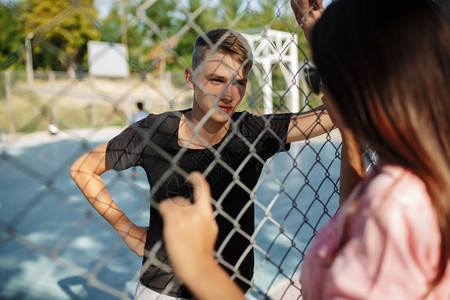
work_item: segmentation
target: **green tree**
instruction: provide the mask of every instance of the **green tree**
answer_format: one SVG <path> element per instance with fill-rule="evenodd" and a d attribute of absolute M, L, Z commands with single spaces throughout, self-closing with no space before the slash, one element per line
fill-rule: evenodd
<path fill-rule="evenodd" d="M 25 14 L 25 34 L 33 33 L 33 52 L 35 57 L 34 62 L 36 68 L 50 68 L 54 70 L 65 70 L 69 67 L 79 68 L 86 65 L 87 61 L 87 42 L 90 40 L 98 40 L 100 36 L 97 26 L 97 12 L 93 5 L 93 0 L 80 0 L 76 1 L 66 0 L 26 0 L 27 6 L 27 11 Z"/>
<path fill-rule="evenodd" d="M 17 63 L 22 61 L 22 57 L 24 46 L 24 26 L 21 17 L 23 14 L 24 6 L 22 2 L 12 1 L 7 1 L 3 2 L 0 2 L 0 69 L 5 69 L 11 66 L 24 67 Z"/>
<path fill-rule="evenodd" d="M 179 8 L 175 1 L 171 0 L 159 0 L 152 3 L 145 0 L 123 1 L 118 0 L 113 3 L 112 8 L 109 14 L 102 22 L 102 41 L 122 42 L 127 44 L 129 53 L 130 66 L 131 70 L 138 71 L 148 71 L 158 65 L 159 60 L 164 56 L 171 62 L 175 61 L 173 53 L 165 53 L 164 44 L 171 37 L 175 35 L 182 25 L 179 12 Z M 171 40 L 171 45 L 175 46 L 174 40 Z"/>
<path fill-rule="evenodd" d="M 191 63 L 193 44 L 197 36 L 202 32 L 221 27 L 230 27 L 243 32 L 250 30 L 259 33 L 266 29 L 271 29 L 295 32 L 297 28 L 296 22 L 289 5 L 289 1 L 278 3 L 274 0 L 263 0 L 259 2 L 250 2 L 246 0 L 229 0 L 225 2 L 213 3 L 207 0 L 188 0 L 184 1 L 162 0 L 151 2 L 144 0 L 115 0 L 108 16 L 102 20 L 101 29 L 102 35 L 101 40 L 112 42 L 125 42 L 128 47 L 130 62 L 130 67 L 132 71 L 146 72 L 158 67 L 158 62 L 163 56 L 166 61 L 168 68 L 183 68 Z M 167 51 L 165 43 L 170 40 L 173 51 Z M 301 33 L 299 33 L 301 49 L 305 43 Z"/>
<path fill-rule="evenodd" d="M 182 61 L 181 66 L 187 65 L 191 66 L 191 61 L 194 43 L 196 38 L 202 33 L 217 28 L 222 27 L 219 22 L 217 8 L 212 6 L 207 5 L 209 1 L 201 0 L 189 0 L 186 7 L 180 11 L 183 13 L 182 24 L 183 25 L 181 29 L 183 33 L 179 39 L 176 51 L 179 55 Z"/>
<path fill-rule="evenodd" d="M 148 47 L 146 47 L 144 42 L 145 34 L 141 27 L 134 22 L 134 16 L 128 10 L 135 10 L 133 6 L 133 2 L 125 3 L 122 1 L 115 1 L 112 5 L 108 16 L 101 21 L 101 35 L 100 40 L 102 41 L 114 43 L 123 43 L 127 45 L 130 65 L 130 71 L 140 71 L 145 62 L 149 60 L 148 54 Z"/>

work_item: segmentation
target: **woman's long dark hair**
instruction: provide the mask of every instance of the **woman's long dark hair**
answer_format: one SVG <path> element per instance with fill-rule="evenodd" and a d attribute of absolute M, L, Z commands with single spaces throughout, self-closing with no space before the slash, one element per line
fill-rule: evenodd
<path fill-rule="evenodd" d="M 355 135 L 375 148 L 380 157 L 410 170 L 422 179 L 432 200 L 432 204 L 436 212 L 441 234 L 441 255 L 438 272 L 434 280 L 430 285 L 430 290 L 443 278 L 450 255 L 450 33 L 449 28 L 432 0 L 337 0 L 328 7 L 314 28 L 311 42 L 314 61 L 322 78 L 347 126 L 355 130 Z"/>

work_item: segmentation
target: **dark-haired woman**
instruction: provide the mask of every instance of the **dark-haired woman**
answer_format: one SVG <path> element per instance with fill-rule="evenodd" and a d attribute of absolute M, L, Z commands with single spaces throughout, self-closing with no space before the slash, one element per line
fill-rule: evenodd
<path fill-rule="evenodd" d="M 321 1 L 291 0 L 298 21 L 310 40 L 314 61 L 321 78 L 325 104 L 336 126 L 340 129 L 347 147 L 343 155 L 358 153 L 357 148 L 368 143 L 377 151 L 379 159 L 372 171 L 361 179 L 333 219 L 318 232 L 302 266 L 301 280 L 304 299 L 450 299 L 450 29 L 431 0 L 336 0 L 322 13 Z M 200 299 L 244 299 L 242 295 L 236 294 L 232 283 L 224 277 L 211 255 L 215 227 L 210 212 L 208 188 L 199 174 L 194 174 L 191 180 L 197 188 L 197 202 L 185 210 L 166 201 L 160 208 L 165 221 L 165 237 L 169 253 L 176 269 L 176 273 Z M 175 241 L 189 225 L 197 226 L 196 245 L 186 249 L 186 244 Z M 186 224 L 187 217 L 182 217 L 183 225 L 177 224 L 178 213 L 189 215 L 190 223 Z M 185 260 L 197 267 L 186 268 Z"/>

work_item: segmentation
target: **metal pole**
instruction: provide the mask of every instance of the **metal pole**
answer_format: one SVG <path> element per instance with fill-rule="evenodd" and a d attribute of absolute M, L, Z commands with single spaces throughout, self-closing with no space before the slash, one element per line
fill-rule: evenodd
<path fill-rule="evenodd" d="M 10 135 L 11 134 L 15 133 L 15 126 L 13 116 L 13 108 L 11 90 L 11 85 L 10 72 L 11 71 L 7 70 L 4 72 L 5 76 L 5 87 L 6 97 L 8 109 L 9 130 Z"/>
<path fill-rule="evenodd" d="M 300 85 L 299 84 L 300 77 L 297 71 L 299 70 L 298 55 L 298 51 L 297 47 L 298 43 L 297 35 L 292 35 L 293 40 L 290 44 L 289 49 L 290 47 L 289 54 L 289 60 L 291 71 L 284 76 L 287 77 L 292 81 L 288 83 L 288 89 L 290 88 L 289 104 L 289 108 L 291 112 L 298 112 L 301 104 L 303 107 L 303 103 L 298 103 L 301 101 L 300 96 L 299 90 L 296 84 Z M 290 73 L 293 76 L 289 76 Z"/>
<path fill-rule="evenodd" d="M 28 84 L 30 89 L 34 89 L 34 76 L 33 69 L 32 52 L 31 39 L 35 36 L 31 33 L 30 33 L 26 36 L 25 40 L 26 60 L 26 68 Z"/>
<path fill-rule="evenodd" d="M 57 126 L 58 126 L 57 106 L 55 96 L 52 96 L 50 100 L 51 104 L 51 124 Z M 56 90 L 55 85 L 55 74 L 53 70 L 49 70 L 48 76 L 51 88 L 55 90 Z"/>
<path fill-rule="evenodd" d="M 121 38 L 122 44 L 126 45 L 126 47 L 128 43 L 127 38 L 127 20 L 128 2 L 123 0 L 122 1 L 122 5 L 119 11 L 120 17 L 120 24 Z"/>
<path fill-rule="evenodd" d="M 273 108 L 272 87 L 272 82 L 271 65 L 270 61 L 267 59 L 263 62 L 262 63 L 265 77 L 263 89 L 264 101 L 264 114 L 269 114 L 273 113 Z"/>

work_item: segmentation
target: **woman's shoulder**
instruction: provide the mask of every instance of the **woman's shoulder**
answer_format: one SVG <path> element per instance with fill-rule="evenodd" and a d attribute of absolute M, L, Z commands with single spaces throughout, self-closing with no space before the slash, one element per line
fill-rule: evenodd
<path fill-rule="evenodd" d="M 375 166 L 376 170 L 369 180 L 363 192 L 363 198 L 370 199 L 370 202 L 377 207 L 381 208 L 387 206 L 392 208 L 397 207 L 408 210 L 418 210 L 416 209 L 426 207 L 431 208 L 431 200 L 424 183 L 417 175 L 410 170 L 397 165 L 381 163 L 379 166 Z"/>
<path fill-rule="evenodd" d="M 386 238 L 395 243 L 405 241 L 422 249 L 426 252 L 440 243 L 440 236 L 437 215 L 430 196 L 423 181 L 415 174 L 410 170 L 401 167 L 396 165 L 382 164 L 378 169 L 376 173 L 367 184 L 361 195 L 360 204 L 360 218 L 374 221 L 377 228 L 386 233 Z"/>

